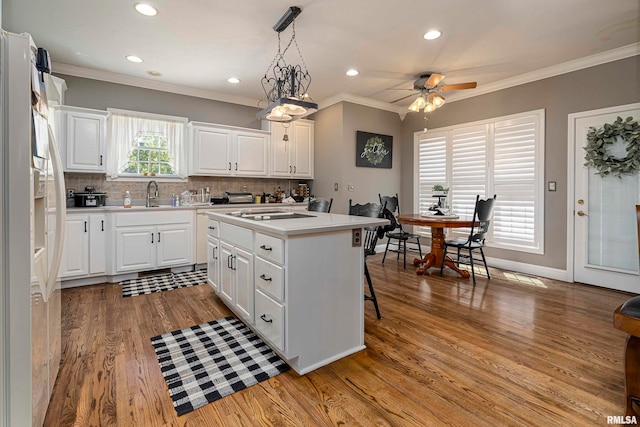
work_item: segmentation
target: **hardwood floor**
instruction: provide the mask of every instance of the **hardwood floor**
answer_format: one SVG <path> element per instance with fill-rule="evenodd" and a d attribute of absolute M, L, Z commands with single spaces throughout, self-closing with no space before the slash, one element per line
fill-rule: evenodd
<path fill-rule="evenodd" d="M 607 417 L 624 415 L 623 347 L 626 335 L 612 326 L 613 310 L 631 295 L 588 286 L 535 278 L 491 269 L 492 280 L 478 274 L 475 289 L 469 281 L 452 276 L 416 276 L 409 265 L 406 271 L 393 259 L 381 265 L 381 254 L 367 259 L 383 317 L 377 321 L 372 303 L 365 304 L 365 342 L 367 349 L 301 377 L 292 370 L 177 418 L 149 341 L 152 336 L 232 314 L 206 285 L 138 297 L 122 298 L 119 286 L 111 284 L 63 290 L 63 353 L 60 371 L 46 418 L 46 426 L 223 426 L 284 425 L 306 426 L 343 425 L 377 425 L 410 426 L 423 425 L 494 426 L 607 425 Z"/>

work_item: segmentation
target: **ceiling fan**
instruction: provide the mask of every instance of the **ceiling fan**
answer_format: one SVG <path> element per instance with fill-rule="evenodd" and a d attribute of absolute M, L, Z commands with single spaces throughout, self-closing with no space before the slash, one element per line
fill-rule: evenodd
<path fill-rule="evenodd" d="M 452 91 L 457 90 L 472 89 L 477 87 L 477 82 L 471 82 L 446 85 L 438 85 L 446 77 L 441 73 L 429 72 L 424 74 L 420 75 L 418 79 L 414 81 L 414 89 L 408 89 L 418 91 L 421 93 L 408 108 L 411 111 L 417 112 L 423 109 L 426 112 L 430 112 L 441 106 L 445 103 L 445 98 L 438 92 Z M 415 95 L 414 93 L 395 100 L 390 103 L 398 102 L 407 98 Z"/>

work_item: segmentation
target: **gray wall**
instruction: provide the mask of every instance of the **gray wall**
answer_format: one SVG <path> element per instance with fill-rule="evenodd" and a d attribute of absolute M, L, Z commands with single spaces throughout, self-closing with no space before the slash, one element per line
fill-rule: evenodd
<path fill-rule="evenodd" d="M 432 129 L 544 108 L 546 117 L 545 154 L 545 182 L 557 181 L 557 192 L 545 192 L 545 250 L 543 256 L 520 252 L 492 249 L 486 251 L 489 256 L 561 269 L 566 268 L 567 204 L 567 188 L 568 114 L 578 112 L 632 103 L 640 101 L 640 56 L 621 60 L 499 91 L 447 104 L 429 116 L 428 128 Z M 413 204 L 413 150 L 407 147 L 413 146 L 413 133 L 424 128 L 423 114 L 408 114 L 404 124 L 404 148 L 402 152 L 402 191 L 403 207 L 410 199 Z"/>
<path fill-rule="evenodd" d="M 197 121 L 250 128 L 261 129 L 261 122 L 256 119 L 257 108 L 172 93 L 78 77 L 60 74 L 55 75 L 65 80 L 68 88 L 65 94 L 65 104 L 74 106 L 104 110 L 108 108 L 113 108 L 186 117 L 191 121 Z"/>
<path fill-rule="evenodd" d="M 348 213 L 348 200 L 352 198 L 354 203 L 378 202 L 378 193 L 385 194 L 400 193 L 400 184 L 403 140 L 402 123 L 398 114 L 346 102 L 343 102 L 320 111 L 311 117 L 315 122 L 315 169 L 314 192 L 317 196 L 334 198 L 332 213 Z M 355 167 L 356 151 L 356 134 L 357 130 L 393 136 L 392 169 Z M 338 192 L 333 191 L 334 183 L 338 183 L 339 188 Z M 348 184 L 354 184 L 353 192 L 348 191 Z"/>

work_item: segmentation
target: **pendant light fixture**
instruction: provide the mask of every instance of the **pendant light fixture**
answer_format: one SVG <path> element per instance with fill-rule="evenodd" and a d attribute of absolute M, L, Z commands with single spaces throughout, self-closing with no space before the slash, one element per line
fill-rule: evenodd
<path fill-rule="evenodd" d="M 299 7 L 291 6 L 273 27 L 278 34 L 278 50 L 272 62 L 267 69 L 261 82 L 267 101 L 269 105 L 257 114 L 257 119 L 281 122 L 290 122 L 318 109 L 318 105 L 312 101 L 308 94 L 308 90 L 311 80 L 310 76 L 296 40 L 295 25 L 295 18 L 302 12 Z M 287 63 L 284 56 L 292 45 L 296 48 L 299 56 L 300 64 L 296 65 Z M 281 33 L 291 24 L 292 26 L 292 36 L 284 49 L 281 48 Z"/>

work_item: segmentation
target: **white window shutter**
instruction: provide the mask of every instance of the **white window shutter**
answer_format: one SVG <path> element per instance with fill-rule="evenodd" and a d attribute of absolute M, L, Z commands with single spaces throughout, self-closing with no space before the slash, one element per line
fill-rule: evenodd
<path fill-rule="evenodd" d="M 416 158 L 418 162 L 418 189 L 417 212 L 422 213 L 426 212 L 435 202 L 432 189 L 435 184 L 445 184 L 447 171 L 446 164 L 447 132 L 429 132 L 418 139 Z M 416 231 L 430 236 L 430 231 L 428 227 L 417 227 Z"/>

